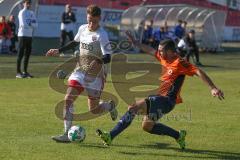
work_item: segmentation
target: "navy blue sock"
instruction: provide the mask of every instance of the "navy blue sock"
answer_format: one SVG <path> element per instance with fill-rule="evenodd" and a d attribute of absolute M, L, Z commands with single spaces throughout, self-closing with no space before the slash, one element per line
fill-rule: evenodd
<path fill-rule="evenodd" d="M 135 116 L 135 114 L 133 112 L 129 111 L 127 111 L 121 118 L 117 124 L 110 132 L 111 138 L 113 139 L 124 130 L 130 125 L 133 120 Z"/>
<path fill-rule="evenodd" d="M 156 123 L 153 127 L 151 131 L 149 132 L 152 134 L 163 135 L 167 135 L 176 139 L 180 138 L 179 137 L 179 132 L 167 126 L 160 123 Z"/>

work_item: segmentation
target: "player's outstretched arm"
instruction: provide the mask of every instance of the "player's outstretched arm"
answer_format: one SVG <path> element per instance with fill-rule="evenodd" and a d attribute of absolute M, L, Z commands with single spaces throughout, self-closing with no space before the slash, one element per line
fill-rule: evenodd
<path fill-rule="evenodd" d="M 200 69 L 199 69 L 196 74 L 198 77 L 199 77 L 210 87 L 212 96 L 215 97 L 217 96 L 220 100 L 223 100 L 224 98 L 224 93 L 219 89 L 218 89 L 206 73 Z"/>
<path fill-rule="evenodd" d="M 130 31 L 126 31 L 126 34 L 128 38 L 133 44 L 134 45 L 139 48 L 143 51 L 149 54 L 154 55 L 155 55 L 156 51 L 155 49 L 147 45 L 141 43 L 134 38 Z"/>
<path fill-rule="evenodd" d="M 59 49 L 50 49 L 46 54 L 46 56 L 57 56 L 59 53 L 67 51 L 71 49 L 73 49 L 80 44 L 78 43 L 80 42 L 77 42 L 73 40 L 74 41 L 71 41 L 64 46 Z"/>

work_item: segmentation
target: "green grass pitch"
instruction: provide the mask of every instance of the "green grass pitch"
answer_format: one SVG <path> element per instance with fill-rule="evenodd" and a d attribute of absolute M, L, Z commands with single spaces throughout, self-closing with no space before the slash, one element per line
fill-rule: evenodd
<path fill-rule="evenodd" d="M 181 151 L 175 141 L 168 137 L 152 135 L 142 131 L 141 126 L 141 117 L 137 117 L 129 128 L 122 134 L 113 141 L 113 145 L 109 147 L 104 147 L 99 139 L 95 134 L 95 129 L 100 128 L 107 130 L 111 129 L 116 123 L 111 121 L 108 114 L 89 121 L 73 122 L 86 128 L 87 136 L 84 142 L 80 144 L 75 143 L 69 144 L 59 144 L 51 140 L 51 136 L 63 133 L 63 126 L 62 121 L 55 116 L 54 107 L 59 101 L 63 99 L 64 95 L 51 89 L 48 84 L 48 75 L 56 66 L 64 62 L 67 59 L 59 58 L 49 58 L 41 56 L 32 56 L 30 66 L 30 72 L 37 77 L 33 79 L 15 79 L 16 56 L 0 56 L 0 160 L 45 160 L 49 159 L 54 160 L 92 160 L 96 159 L 101 160 L 111 159 L 119 160 L 128 159 L 145 160 L 182 159 L 186 160 L 201 159 L 240 159 L 240 84 L 240 54 L 234 53 L 221 53 L 216 55 L 208 54 L 201 55 L 201 61 L 208 66 L 202 68 L 225 93 L 225 99 L 223 102 L 211 97 L 209 90 L 205 84 L 196 77 L 186 79 L 182 92 L 184 103 L 176 106 L 174 110 L 161 120 L 161 122 L 177 129 L 186 129 L 188 133 L 186 139 L 187 144 L 186 150 Z M 87 102 L 86 97 L 80 97 L 76 103 L 76 112 L 80 113 L 87 110 Z M 112 85 L 110 76 L 104 90 L 118 96 Z M 130 55 L 129 60 L 151 60 L 151 57 L 143 55 Z M 127 105 L 119 98 L 119 114 L 121 115 L 127 110 Z"/>

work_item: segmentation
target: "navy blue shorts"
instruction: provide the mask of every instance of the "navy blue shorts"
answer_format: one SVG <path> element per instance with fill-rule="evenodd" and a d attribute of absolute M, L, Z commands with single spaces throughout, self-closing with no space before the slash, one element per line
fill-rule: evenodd
<path fill-rule="evenodd" d="M 156 121 L 162 117 L 163 115 L 168 113 L 174 108 L 175 104 L 175 100 L 172 99 L 168 97 L 155 95 L 154 96 L 150 96 L 146 99 L 147 107 L 147 112 L 148 116 L 151 120 Z"/>

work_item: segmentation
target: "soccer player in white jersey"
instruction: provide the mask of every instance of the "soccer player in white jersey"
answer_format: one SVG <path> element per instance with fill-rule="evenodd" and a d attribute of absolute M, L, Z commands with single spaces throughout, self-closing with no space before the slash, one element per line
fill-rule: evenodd
<path fill-rule="evenodd" d="M 94 114 L 100 114 L 109 110 L 112 120 L 116 120 L 118 114 L 113 101 L 105 102 L 100 102 L 100 98 L 104 85 L 106 73 L 104 69 L 104 65 L 110 62 L 111 58 L 111 51 L 107 47 L 109 44 L 109 40 L 107 34 L 104 30 L 99 23 L 101 19 L 101 10 L 98 6 L 94 5 L 89 5 L 87 8 L 87 22 L 89 23 L 80 26 L 78 32 L 75 37 L 74 40 L 59 49 L 51 49 L 47 52 L 46 56 L 55 56 L 64 51 L 69 50 L 74 48 L 80 44 L 80 53 L 79 60 L 75 69 L 68 79 L 68 87 L 67 92 L 65 97 L 64 116 L 64 125 L 65 131 L 63 135 L 52 137 L 52 139 L 58 142 L 70 142 L 67 135 L 68 131 L 72 125 L 73 115 L 73 104 L 77 97 L 82 93 L 84 89 L 87 91 L 88 97 L 88 102 L 89 110 Z"/>

